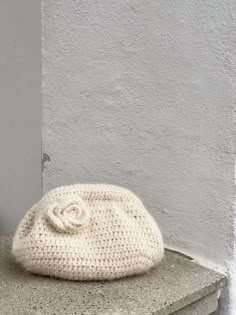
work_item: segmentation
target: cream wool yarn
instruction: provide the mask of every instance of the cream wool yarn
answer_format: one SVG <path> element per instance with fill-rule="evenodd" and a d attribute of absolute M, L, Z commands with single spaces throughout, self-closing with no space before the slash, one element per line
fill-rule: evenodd
<path fill-rule="evenodd" d="M 163 243 L 160 231 L 152 216 L 148 213 L 141 201 L 131 192 L 121 187 L 101 184 L 77 184 L 57 188 L 48 193 L 35 205 L 30 209 L 20 223 L 13 240 L 12 252 L 16 260 L 24 266 L 24 268 L 34 273 L 75 280 L 95 280 L 112 279 L 145 272 L 158 263 L 163 258 Z"/>

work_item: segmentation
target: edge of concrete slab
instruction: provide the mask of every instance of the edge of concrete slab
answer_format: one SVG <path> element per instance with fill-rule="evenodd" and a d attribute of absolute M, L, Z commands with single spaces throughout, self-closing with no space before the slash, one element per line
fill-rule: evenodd
<path fill-rule="evenodd" d="M 196 301 L 189 305 L 175 312 L 170 314 L 171 315 L 187 315 L 191 314 L 198 315 L 209 315 L 216 311 L 218 307 L 218 292 L 216 291 L 209 295 L 204 297 L 197 301 Z"/>

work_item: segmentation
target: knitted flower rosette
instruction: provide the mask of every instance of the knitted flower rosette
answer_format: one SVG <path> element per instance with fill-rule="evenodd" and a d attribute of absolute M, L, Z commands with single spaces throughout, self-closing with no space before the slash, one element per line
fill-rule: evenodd
<path fill-rule="evenodd" d="M 56 188 L 48 193 L 26 213 L 18 227 L 13 240 L 12 252 L 16 260 L 27 270 L 39 274 L 74 280 L 100 280 L 117 278 L 145 272 L 160 262 L 164 253 L 162 235 L 155 221 L 145 208 L 140 199 L 131 192 L 121 187 L 101 184 L 78 184 Z"/>
<path fill-rule="evenodd" d="M 45 212 L 45 217 L 49 222 L 58 232 L 67 233 L 77 233 L 81 227 L 88 224 L 91 216 L 91 211 L 85 204 L 82 199 L 78 197 L 77 199 L 72 199 L 64 200 L 60 202 L 56 202 L 49 205 Z"/>

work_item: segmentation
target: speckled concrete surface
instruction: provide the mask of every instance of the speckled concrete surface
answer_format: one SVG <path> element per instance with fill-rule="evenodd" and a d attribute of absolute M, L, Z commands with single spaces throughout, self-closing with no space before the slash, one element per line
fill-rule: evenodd
<path fill-rule="evenodd" d="M 104 315 L 129 314 L 146 315 L 150 314 L 163 315 L 169 314 L 201 298 L 210 294 L 227 283 L 224 276 L 215 272 L 198 265 L 189 260 L 174 253 L 166 252 L 165 258 L 159 266 L 146 275 L 133 277 L 116 281 L 108 282 L 74 282 L 33 275 L 23 271 L 20 267 L 13 262 L 9 253 L 10 243 L 9 238 L 1 237 L 0 242 L 0 305 L 1 315 L 29 315 L 33 314 L 54 315 Z"/>

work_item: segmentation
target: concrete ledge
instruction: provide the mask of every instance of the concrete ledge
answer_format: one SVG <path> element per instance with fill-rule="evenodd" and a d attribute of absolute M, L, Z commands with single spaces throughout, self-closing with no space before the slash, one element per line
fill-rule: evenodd
<path fill-rule="evenodd" d="M 74 282 L 33 275 L 24 271 L 12 261 L 9 251 L 11 240 L 3 235 L 0 239 L 0 306 L 1 314 L 8 315 L 16 314 L 21 315 L 41 314 L 48 315 L 83 315 L 129 315 L 133 314 L 142 315 L 165 315 L 169 314 L 178 315 L 187 315 L 192 314 L 207 315 L 217 310 L 217 294 L 219 289 L 226 285 L 227 280 L 225 276 L 201 266 L 182 256 L 167 251 L 161 264 L 147 274 L 109 282 Z"/>
<path fill-rule="evenodd" d="M 197 301 L 192 303 L 189 305 L 173 313 L 170 314 L 172 315 L 210 315 L 214 315 L 213 313 L 217 310 L 218 306 L 218 293 L 216 290 L 215 292 L 205 297 L 204 297 Z"/>

